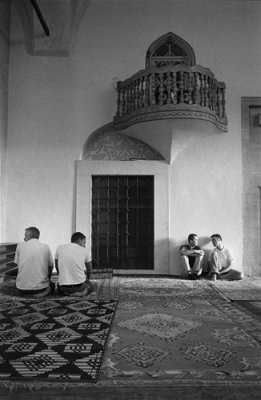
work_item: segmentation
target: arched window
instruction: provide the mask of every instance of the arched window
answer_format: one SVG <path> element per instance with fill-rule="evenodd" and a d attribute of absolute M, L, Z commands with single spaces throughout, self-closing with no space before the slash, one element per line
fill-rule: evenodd
<path fill-rule="evenodd" d="M 182 64 L 192 66 L 196 64 L 195 54 L 191 46 L 181 38 L 173 33 L 169 32 L 158 39 L 152 43 L 147 51 L 146 56 L 146 68 L 153 67 L 153 66 L 160 67 L 167 65 L 173 65 Z"/>

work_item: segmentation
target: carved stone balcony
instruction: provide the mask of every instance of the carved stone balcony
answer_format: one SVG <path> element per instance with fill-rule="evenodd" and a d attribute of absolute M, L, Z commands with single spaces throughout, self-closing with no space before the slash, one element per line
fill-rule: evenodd
<path fill-rule="evenodd" d="M 130 78 L 124 81 L 119 81 L 117 87 L 118 94 L 117 107 L 117 112 L 114 118 L 114 128 L 116 131 L 125 129 L 135 124 L 148 121 L 172 119 L 194 119 L 205 120 L 213 123 L 220 131 L 227 132 L 227 120 L 225 108 L 225 84 L 216 80 L 213 73 L 209 69 L 198 65 L 188 66 L 181 64 L 176 65 L 166 65 L 162 67 L 151 67 L 141 70 Z"/>

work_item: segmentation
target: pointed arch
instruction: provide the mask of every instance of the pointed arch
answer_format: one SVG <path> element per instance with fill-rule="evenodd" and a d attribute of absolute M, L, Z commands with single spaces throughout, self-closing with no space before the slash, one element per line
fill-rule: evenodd
<path fill-rule="evenodd" d="M 196 59 L 194 51 L 192 48 L 185 40 L 171 32 L 169 32 L 156 40 L 151 44 L 147 51 L 146 56 L 146 68 L 153 67 L 161 67 L 165 65 L 171 65 L 183 64 L 188 66 L 192 66 L 196 64 Z"/>

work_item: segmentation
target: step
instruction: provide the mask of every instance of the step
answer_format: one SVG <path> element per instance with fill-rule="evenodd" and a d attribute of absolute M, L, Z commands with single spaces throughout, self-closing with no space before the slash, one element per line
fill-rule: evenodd
<path fill-rule="evenodd" d="M 6 264 L 14 260 L 15 255 L 15 251 L 14 253 L 8 253 L 0 254 L 0 267 L 1 269 L 1 265 Z"/>
<path fill-rule="evenodd" d="M 0 243 L 0 277 L 2 282 L 4 280 L 6 276 L 16 276 L 17 274 L 17 266 L 14 262 L 15 253 L 17 245 L 17 243 L 7 242 L 5 243 Z"/>
<path fill-rule="evenodd" d="M 15 264 L 12 260 L 11 262 L 4 264 L 0 266 L 0 275 L 7 274 L 11 273 L 11 271 L 16 270 L 17 270 L 17 264 Z"/>
<path fill-rule="evenodd" d="M 15 253 L 17 245 L 17 243 L 14 243 L 9 242 L 5 243 L 0 243 L 0 252 L 1 256 L 2 254 L 11 253 Z"/>

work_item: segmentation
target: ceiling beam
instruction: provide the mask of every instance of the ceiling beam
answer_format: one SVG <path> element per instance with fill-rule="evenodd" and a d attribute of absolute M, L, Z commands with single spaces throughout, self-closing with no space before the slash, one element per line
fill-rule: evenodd
<path fill-rule="evenodd" d="M 36 0 L 31 0 L 31 3 L 35 11 L 42 26 L 44 30 L 46 35 L 49 36 L 50 36 L 50 32 L 48 27 L 42 14 L 38 4 Z"/>

